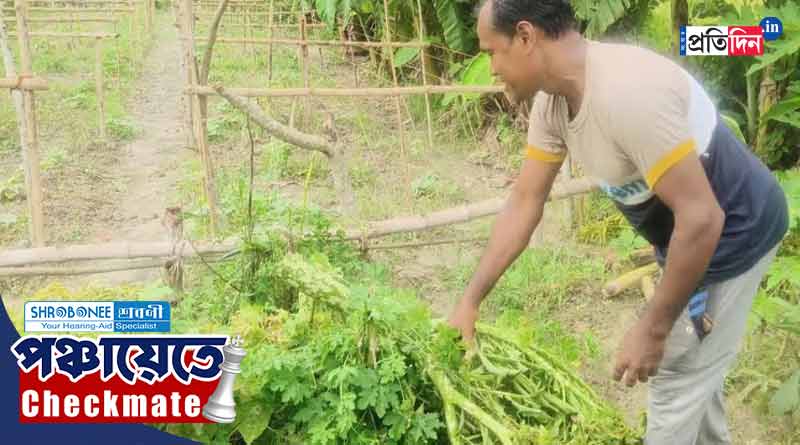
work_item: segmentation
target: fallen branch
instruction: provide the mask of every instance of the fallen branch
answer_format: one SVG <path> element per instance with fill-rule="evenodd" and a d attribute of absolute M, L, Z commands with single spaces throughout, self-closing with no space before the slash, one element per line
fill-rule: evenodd
<path fill-rule="evenodd" d="M 324 138 L 314 135 L 304 133 L 289 127 L 271 118 L 255 105 L 236 95 L 229 93 L 222 85 L 216 85 L 211 88 L 218 94 L 223 97 L 235 107 L 250 117 L 256 123 L 264 129 L 280 139 L 304 149 L 321 152 L 329 158 L 334 157 L 334 151 L 330 145 Z"/>
<path fill-rule="evenodd" d="M 657 263 L 652 263 L 647 265 L 626 273 L 614 280 L 606 284 L 603 289 L 604 296 L 609 297 L 617 296 L 625 290 L 641 284 L 643 278 L 656 272 L 659 267 Z"/>

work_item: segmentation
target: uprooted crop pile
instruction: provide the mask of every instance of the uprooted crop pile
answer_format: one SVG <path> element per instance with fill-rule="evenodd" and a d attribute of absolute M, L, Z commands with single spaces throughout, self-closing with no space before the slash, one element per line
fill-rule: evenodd
<path fill-rule="evenodd" d="M 442 323 L 432 320 L 429 311 L 410 292 L 368 283 L 348 287 L 324 257 L 289 254 L 272 266 L 271 276 L 283 279 L 285 288 L 294 290 L 297 301 L 294 312 L 277 311 L 265 317 L 260 306 L 247 302 L 233 319 L 233 329 L 243 331 L 249 342 L 241 376 L 237 382 L 237 408 L 241 421 L 237 427 L 246 443 L 374 444 L 393 443 L 516 444 L 625 444 L 639 441 L 614 410 L 607 405 L 561 360 L 526 339 L 532 333 L 519 326 L 479 325 L 477 339 L 479 348 L 468 359 L 456 332 Z"/>

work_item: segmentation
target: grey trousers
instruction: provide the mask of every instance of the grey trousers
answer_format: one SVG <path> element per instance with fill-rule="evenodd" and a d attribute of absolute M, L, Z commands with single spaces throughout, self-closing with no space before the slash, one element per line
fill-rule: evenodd
<path fill-rule="evenodd" d="M 707 312 L 714 322 L 713 331 L 700 342 L 686 309 L 676 322 L 666 342 L 665 353 L 657 374 L 649 382 L 647 429 L 644 444 L 649 445 L 704 445 L 731 444 L 725 413 L 723 387 L 726 374 L 736 357 L 746 330 L 746 322 L 760 283 L 777 253 L 777 246 L 749 270 L 734 278 L 708 287 Z"/>

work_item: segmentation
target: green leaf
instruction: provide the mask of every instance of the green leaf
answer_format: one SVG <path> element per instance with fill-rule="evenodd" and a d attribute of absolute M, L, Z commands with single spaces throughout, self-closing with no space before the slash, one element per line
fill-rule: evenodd
<path fill-rule="evenodd" d="M 795 111 L 800 110 L 800 94 L 798 95 L 794 95 L 779 102 L 772 106 L 761 118 L 763 120 L 775 119 L 775 118 Z"/>
<path fill-rule="evenodd" d="M 249 445 L 255 441 L 264 431 L 268 425 L 272 414 L 272 410 L 264 399 L 260 398 L 254 398 L 246 401 L 236 408 L 239 413 L 239 422 L 237 429 L 240 433 L 247 444 Z"/>
<path fill-rule="evenodd" d="M 771 399 L 769 404 L 771 412 L 776 415 L 782 415 L 790 412 L 796 409 L 800 408 L 800 370 L 798 370 L 780 386 Z"/>
<path fill-rule="evenodd" d="M 459 2 L 455 0 L 435 0 L 434 3 L 437 18 L 443 30 L 444 37 L 448 47 L 455 50 L 466 53 L 471 52 L 474 40 L 471 27 L 466 24 L 459 13 Z"/>
<path fill-rule="evenodd" d="M 628 9 L 631 7 L 630 0 L 583 0 L 572 3 L 576 16 L 581 20 L 587 23 L 585 35 L 589 38 L 594 38 L 599 36 L 607 30 L 611 25 L 624 16 Z"/>
<path fill-rule="evenodd" d="M 461 79 L 457 83 L 462 85 L 485 86 L 491 85 L 495 82 L 491 72 L 491 60 L 488 54 L 484 53 L 480 53 L 471 59 L 468 65 L 461 75 Z M 445 106 L 449 105 L 453 100 L 459 96 L 463 96 L 466 100 L 475 100 L 480 97 L 480 93 L 469 93 L 461 94 L 449 93 L 444 95 L 441 103 Z"/>
<path fill-rule="evenodd" d="M 746 141 L 739 125 L 737 121 L 731 117 L 725 114 L 721 114 L 724 122 L 735 135 L 741 142 L 746 143 Z"/>
<path fill-rule="evenodd" d="M 419 54 L 421 48 L 401 48 L 396 51 L 394 58 L 394 63 L 397 68 L 402 67 L 411 61 L 417 58 Z"/>
<path fill-rule="evenodd" d="M 800 35 L 794 35 L 788 40 L 781 39 L 765 44 L 766 48 L 765 55 L 757 57 L 758 63 L 751 66 L 747 72 L 748 76 L 759 71 L 785 57 L 793 55 L 800 50 Z"/>

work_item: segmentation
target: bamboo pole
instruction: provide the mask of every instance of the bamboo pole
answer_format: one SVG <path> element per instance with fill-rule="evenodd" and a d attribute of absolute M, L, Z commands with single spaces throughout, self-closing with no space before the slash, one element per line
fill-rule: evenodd
<path fill-rule="evenodd" d="M 268 43 L 268 86 L 271 87 L 273 74 L 273 47 L 272 43 Z M 272 40 L 273 36 L 273 30 L 274 18 L 273 14 L 274 0 L 270 0 L 269 5 L 269 12 L 267 33 L 268 39 L 265 40 Z"/>
<path fill-rule="evenodd" d="M 195 140 L 194 127 L 193 107 L 192 106 L 193 96 L 189 91 L 182 95 L 184 114 L 183 124 L 186 141 L 186 146 L 193 149 L 197 148 Z M 190 69 L 191 67 L 188 55 L 188 45 L 193 45 L 193 41 L 188 41 L 181 38 L 180 62 L 182 70 L 185 76 L 185 85 L 192 85 Z M 173 8 L 175 19 L 175 26 L 179 36 L 183 35 L 183 1 L 177 1 L 173 3 Z"/>
<path fill-rule="evenodd" d="M 202 255 L 226 254 L 237 248 L 240 242 L 239 238 L 229 238 L 220 242 L 198 241 L 192 244 L 187 241 L 175 245 L 171 242 L 115 242 L 91 245 L 58 246 L 0 251 L 0 268 L 78 261 L 147 258 L 168 258 L 177 250 L 183 251 L 186 258 Z M 440 210 L 431 214 L 396 218 L 366 224 L 366 228 L 346 231 L 345 240 L 367 240 L 394 234 L 426 230 L 445 225 L 457 224 L 497 213 L 503 208 L 506 200 L 502 198 L 495 198 L 463 206 Z M 548 200 L 557 200 L 593 190 L 591 184 L 584 178 L 565 183 L 555 184 Z"/>
<path fill-rule="evenodd" d="M 309 88 L 310 86 L 309 72 L 308 47 L 307 45 L 301 45 L 300 48 L 302 60 L 302 76 L 304 88 Z M 303 118 L 300 126 L 306 126 L 309 120 L 310 104 L 308 96 L 303 98 L 302 105 L 302 113 Z M 306 15 L 304 10 L 300 22 L 300 32 L 301 40 L 306 41 Z"/>
<path fill-rule="evenodd" d="M 399 135 L 400 133 L 400 146 L 401 156 L 404 161 L 406 161 L 406 138 L 399 95 L 394 97 L 396 113 Z M 388 0 L 384 0 L 384 40 L 390 43 L 391 39 L 391 30 L 389 20 Z M 394 89 L 399 87 L 397 74 L 394 60 L 393 53 L 384 48 L 384 54 L 388 54 L 388 58 L 390 66 L 393 84 Z M 406 164 L 408 174 L 408 162 L 403 162 Z"/>
<path fill-rule="evenodd" d="M 432 112 L 431 107 L 430 94 L 426 93 L 424 96 L 425 100 L 426 110 L 427 138 L 429 151 L 433 148 Z M 419 41 L 423 43 L 425 39 L 424 22 L 421 1 L 417 0 Z M 419 56 L 422 73 L 423 84 L 426 88 L 428 85 L 428 77 L 426 63 L 426 58 L 423 53 L 426 48 L 419 48 Z"/>
<path fill-rule="evenodd" d="M 161 268 L 166 267 L 168 259 L 148 259 L 144 260 L 127 261 L 119 264 L 99 265 L 80 267 L 30 267 L 8 268 L 0 268 L 0 277 L 23 276 L 73 276 L 112 272 L 134 270 Z M 217 256 L 212 258 L 204 258 L 202 262 L 206 263 L 214 263 L 222 261 L 221 257 Z M 183 264 L 196 264 L 201 262 L 199 259 L 186 259 Z"/>
<path fill-rule="evenodd" d="M 4 89 L 38 91 L 48 90 L 48 85 L 45 79 L 34 77 L 23 77 L 19 76 L 17 77 L 0 78 L 0 89 Z M 16 75 L 14 70 L 12 74 L 7 65 L 6 67 L 7 75 L 12 75 Z"/>
<path fill-rule="evenodd" d="M 450 225 L 467 222 L 479 218 L 495 214 L 503 209 L 507 200 L 506 198 L 494 198 L 475 203 L 444 209 L 425 215 L 418 215 L 399 217 L 377 222 L 368 223 L 363 231 L 352 231 L 347 233 L 346 239 L 352 240 L 376 238 L 399 233 L 414 232 Z M 596 188 L 588 179 L 583 178 L 565 182 L 556 183 L 550 193 L 547 200 L 551 201 L 563 199 L 577 194 L 588 193 Z"/>
<path fill-rule="evenodd" d="M 642 278 L 657 272 L 659 267 L 657 263 L 652 263 L 647 265 L 626 273 L 616 279 L 609 282 L 604 286 L 603 291 L 604 296 L 609 297 L 617 296 L 625 290 L 637 285 L 641 285 Z"/>
<path fill-rule="evenodd" d="M 169 241 L 161 242 L 114 242 L 90 245 L 57 246 L 26 249 L 0 251 L 0 267 L 19 267 L 32 265 L 78 261 L 149 258 L 167 258 L 172 256 L 174 251 L 182 251 L 184 259 L 203 255 L 216 255 L 228 253 L 239 243 L 238 239 L 230 238 L 221 242 L 209 242 L 201 241 L 190 243 L 187 239 L 176 245 Z"/>
<path fill-rule="evenodd" d="M 425 42 L 382 42 L 327 40 L 315 40 L 272 38 L 241 38 L 219 37 L 217 43 L 230 43 L 234 44 L 247 43 L 255 45 L 279 45 L 309 47 L 351 47 L 374 48 L 423 48 L 432 46 Z M 208 39 L 201 36 L 196 36 L 194 41 L 204 41 Z"/>
<path fill-rule="evenodd" d="M 53 5 L 58 4 L 87 5 L 128 5 L 132 3 L 138 3 L 143 0 L 71 0 L 31 0 L 27 3 L 30 5 L 35 4 Z M 14 3 L 10 1 L 7 3 Z"/>
<path fill-rule="evenodd" d="M 215 188 L 214 171 L 207 138 L 207 116 L 204 111 L 206 97 L 194 94 L 191 101 L 193 109 L 193 125 L 195 136 L 195 142 L 200 153 L 204 169 L 203 184 L 209 211 L 210 232 L 215 235 L 219 229 L 217 197 Z M 193 7 L 192 0 L 183 0 L 184 4 L 183 13 L 183 33 L 189 43 L 186 47 L 188 51 L 186 59 L 189 63 L 190 85 L 197 86 L 202 72 L 198 70 L 192 42 L 193 28 Z M 211 51 L 207 48 L 208 64 L 210 64 Z M 209 47 L 213 47 L 213 40 L 209 42 Z M 210 36 L 217 35 L 213 29 Z M 207 64 L 204 58 L 204 66 Z"/>
<path fill-rule="evenodd" d="M 19 127 L 25 131 L 21 135 L 21 140 L 29 213 L 31 218 L 29 228 L 32 246 L 41 247 L 45 242 L 43 201 L 42 194 L 40 167 L 38 133 L 36 117 L 36 102 L 33 90 L 26 89 L 21 91 L 24 115 L 18 115 L 18 119 L 25 123 Z M 20 61 L 19 77 L 24 78 L 32 77 L 32 65 L 30 43 L 30 38 L 28 34 L 26 0 L 16 0 L 15 3 Z M 7 63 L 7 72 L 9 67 L 13 70 L 13 66 Z"/>
<path fill-rule="evenodd" d="M 111 39 L 118 38 L 120 34 L 100 32 L 81 32 L 77 33 L 61 32 L 36 31 L 27 33 L 31 37 L 47 37 L 56 40 L 60 38 L 74 38 L 97 39 Z M 16 33 L 12 32 L 11 31 L 10 36 L 16 36 Z"/>
<path fill-rule="evenodd" d="M 107 137 L 106 129 L 105 112 L 104 78 L 103 65 L 103 47 L 101 38 L 95 38 L 95 70 L 96 92 L 96 96 L 98 119 L 99 136 L 101 141 L 106 141 Z"/>
<path fill-rule="evenodd" d="M 77 24 L 78 23 L 112 23 L 116 22 L 116 19 L 111 19 L 104 17 L 75 17 L 71 18 L 57 17 L 38 17 L 28 19 L 27 22 L 32 23 L 44 24 L 65 23 Z M 17 19 L 7 18 L 3 20 L 12 23 Z"/>
<path fill-rule="evenodd" d="M 121 8 L 117 7 L 105 8 L 60 8 L 38 7 L 27 8 L 29 13 L 84 13 L 88 14 L 109 13 L 131 13 L 136 9 L 127 7 Z M 13 8 L 4 8 L 5 12 L 13 12 Z"/>
<path fill-rule="evenodd" d="M 232 94 L 245 97 L 293 97 L 297 96 L 344 97 L 348 96 L 377 97 L 408 95 L 459 93 L 464 94 L 468 93 L 491 94 L 504 92 L 504 86 L 476 86 L 458 85 L 450 86 L 430 85 L 426 87 L 422 86 L 410 87 L 386 88 L 286 88 L 279 89 L 265 88 L 225 88 Z M 208 96 L 217 94 L 212 87 L 204 86 L 195 86 L 190 88 L 189 92 L 193 94 Z"/>
<path fill-rule="evenodd" d="M 642 292 L 646 300 L 649 301 L 652 299 L 655 294 L 655 284 L 653 278 L 649 275 L 645 275 L 641 281 L 641 286 Z"/>

